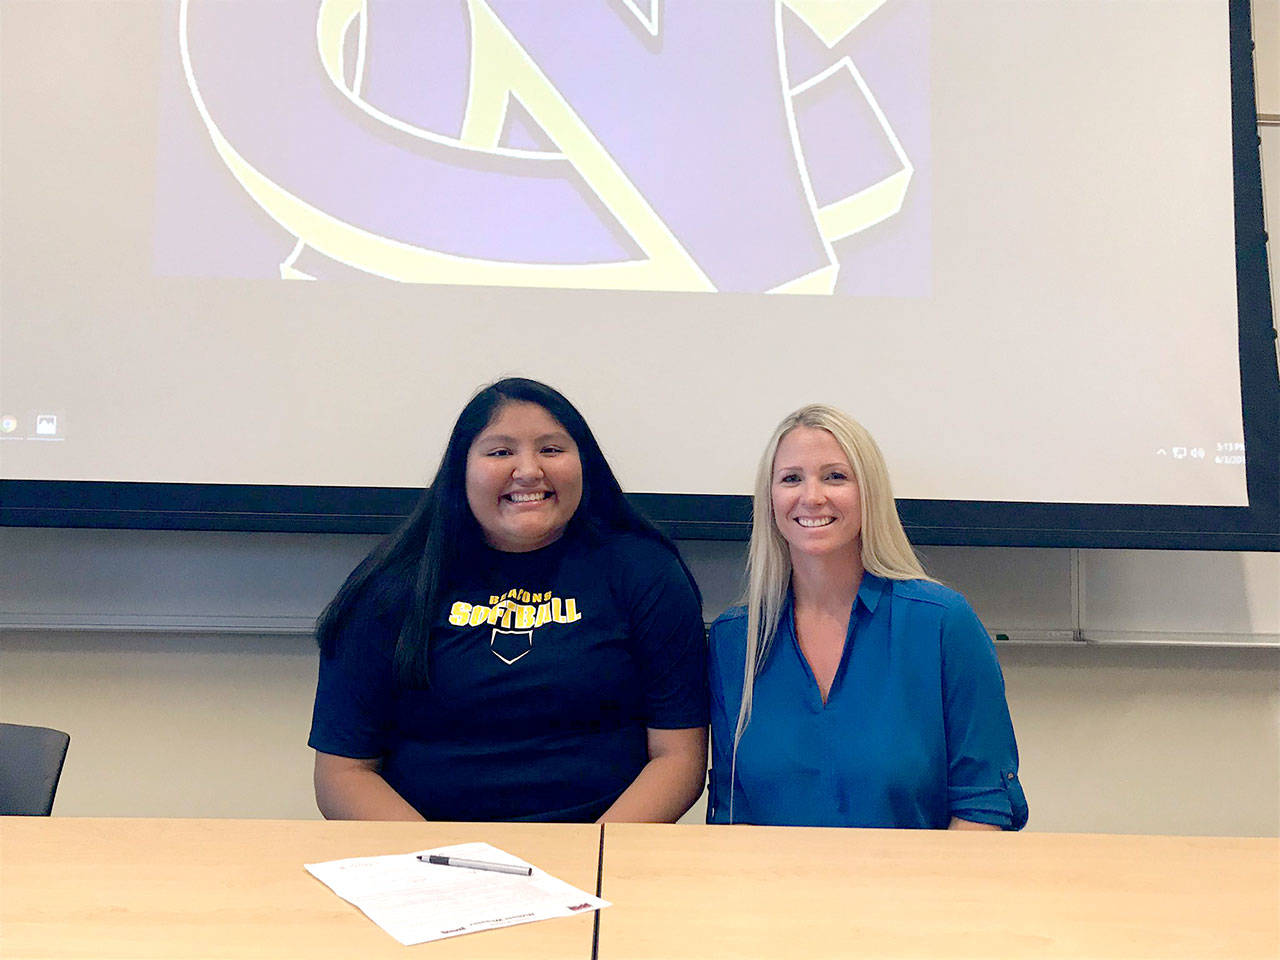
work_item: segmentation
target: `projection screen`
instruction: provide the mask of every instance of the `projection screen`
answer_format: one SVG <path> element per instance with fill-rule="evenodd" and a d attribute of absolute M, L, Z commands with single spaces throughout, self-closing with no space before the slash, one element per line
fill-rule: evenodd
<path fill-rule="evenodd" d="M 6 524 L 368 531 L 392 526 L 431 475 L 453 418 L 475 388 L 505 374 L 532 376 L 560 388 L 584 411 L 624 486 L 653 518 L 681 537 L 743 537 L 756 458 L 776 421 L 799 404 L 821 400 L 851 411 L 880 441 L 913 539 L 928 542 L 1280 549 L 1280 402 L 1266 266 L 1246 3 L 1196 0 L 5 0 L 0 43 L 0 448 Z"/>

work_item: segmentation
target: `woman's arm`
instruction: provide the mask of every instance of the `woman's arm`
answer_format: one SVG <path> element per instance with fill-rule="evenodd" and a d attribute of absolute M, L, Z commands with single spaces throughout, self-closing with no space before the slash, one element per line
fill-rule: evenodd
<path fill-rule="evenodd" d="M 738 712 L 736 706 L 731 707 L 732 692 L 742 687 L 742 657 L 734 663 L 734 653 L 743 653 L 743 637 L 738 634 L 744 619 L 726 611 L 711 627 L 709 632 L 708 675 L 710 710 L 710 764 L 706 823 L 711 824 L 729 824 L 731 808 L 740 822 L 746 815 L 746 804 L 738 785 L 733 782 L 733 744 Z M 741 704 L 740 693 L 736 704 Z"/>
<path fill-rule="evenodd" d="M 707 748 L 707 732 L 705 727 L 679 729 L 647 728 L 648 761 L 636 778 L 600 818 L 598 822 L 674 822 L 690 808 L 702 793 L 706 770 Z"/>
<path fill-rule="evenodd" d="M 949 828 L 978 828 L 989 823 L 1003 829 L 1021 829 L 1027 819 L 1027 805 L 1018 778 L 1018 752 L 1005 693 L 1004 680 L 994 645 L 985 629 L 967 602 L 957 595 L 944 615 L 942 627 L 942 656 L 944 715 L 948 761 L 948 782 Z"/>
<path fill-rule="evenodd" d="M 378 771 L 380 762 L 377 758 L 363 759 L 344 757 L 316 751 L 314 782 L 317 805 L 325 819 L 421 821 L 425 819 L 383 779 Z"/>
<path fill-rule="evenodd" d="M 689 809 L 701 794 L 706 780 L 708 709 L 707 705 L 706 634 L 696 588 L 673 550 L 656 540 L 626 535 L 615 539 L 600 563 L 608 564 L 610 589 L 625 619 L 629 650 L 635 662 L 644 703 L 647 761 L 630 784 L 600 817 L 599 822 L 674 822 Z"/>

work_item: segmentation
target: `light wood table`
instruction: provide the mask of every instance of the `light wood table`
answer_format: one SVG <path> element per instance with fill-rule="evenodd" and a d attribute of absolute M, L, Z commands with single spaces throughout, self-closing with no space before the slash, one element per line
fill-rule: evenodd
<path fill-rule="evenodd" d="M 1250 839 L 733 827 L 609 825 L 605 831 L 602 896 L 615 904 L 600 914 L 598 960 L 637 958 L 916 958 L 1191 958 L 1280 958 L 1280 840 Z"/>
<path fill-rule="evenodd" d="M 305 871 L 302 864 L 350 857 L 400 853 L 457 842 L 485 840 L 590 893 L 596 890 L 600 829 L 594 825 L 334 823 L 311 821 L 157 820 L 30 818 L 0 818 L 0 955 L 4 960 L 190 958 L 273 958 L 368 960 L 381 957 L 482 958 L 590 960 L 594 913 L 487 931 L 407 949 Z"/>

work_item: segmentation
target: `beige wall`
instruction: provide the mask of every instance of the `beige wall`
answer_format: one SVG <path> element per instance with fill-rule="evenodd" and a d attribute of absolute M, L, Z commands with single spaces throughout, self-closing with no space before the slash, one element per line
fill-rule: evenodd
<path fill-rule="evenodd" d="M 6 631 L 0 639 L 0 720 L 55 726 L 72 736 L 55 804 L 55 816 L 110 816 L 304 818 L 318 817 L 311 794 L 310 755 L 306 743 L 315 675 L 315 651 L 309 638 L 298 636 L 268 638 L 213 635 Z"/>
<path fill-rule="evenodd" d="M 1253 34 L 1255 42 L 1255 65 L 1258 113 L 1280 117 L 1280 0 L 1252 0 Z"/>

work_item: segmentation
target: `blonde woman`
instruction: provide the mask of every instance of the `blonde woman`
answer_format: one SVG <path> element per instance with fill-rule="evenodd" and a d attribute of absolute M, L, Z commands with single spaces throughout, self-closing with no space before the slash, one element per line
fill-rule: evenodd
<path fill-rule="evenodd" d="M 987 632 L 963 597 L 927 577 L 902 529 L 882 455 L 868 432 L 840 410 L 811 404 L 783 419 L 764 452 L 756 482 L 746 605 L 726 611 L 711 627 L 712 767 L 708 822 L 912 828 L 1021 829 L 1028 808 L 1017 778 L 1018 757 L 999 664 Z"/>

